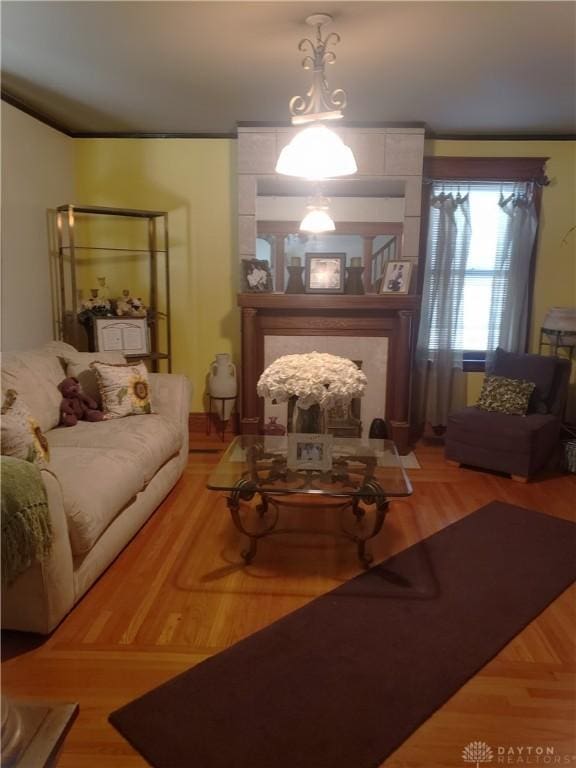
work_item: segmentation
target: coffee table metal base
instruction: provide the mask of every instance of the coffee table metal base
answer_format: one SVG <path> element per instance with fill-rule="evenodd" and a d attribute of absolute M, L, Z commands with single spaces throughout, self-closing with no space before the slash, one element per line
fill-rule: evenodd
<path fill-rule="evenodd" d="M 301 528 L 278 528 L 279 514 L 279 507 L 289 498 L 293 501 L 295 494 L 261 492 L 256 490 L 251 480 L 241 479 L 227 498 L 227 502 L 235 527 L 249 539 L 249 547 L 240 553 L 247 564 L 251 563 L 256 555 L 259 540 L 272 534 L 303 533 Z M 366 531 L 360 532 L 341 527 L 339 534 L 356 543 L 359 558 L 365 568 L 369 567 L 373 560 L 372 556 L 366 549 L 366 542 L 373 538 L 380 532 L 388 510 L 389 502 L 385 497 L 382 489 L 375 480 L 371 478 L 362 489 L 362 493 L 347 496 L 343 494 L 328 497 L 330 506 L 340 510 L 350 510 L 359 523 L 366 514 L 365 506 L 375 507 L 373 525 Z M 260 502 L 256 508 L 265 525 L 257 530 L 251 530 L 245 526 L 240 513 L 242 501 L 251 501 L 255 495 L 260 495 Z M 310 496 L 301 502 L 301 506 L 310 505 Z M 342 498 L 342 504 L 333 504 L 337 498 Z M 339 535 L 336 531 L 331 535 Z"/>

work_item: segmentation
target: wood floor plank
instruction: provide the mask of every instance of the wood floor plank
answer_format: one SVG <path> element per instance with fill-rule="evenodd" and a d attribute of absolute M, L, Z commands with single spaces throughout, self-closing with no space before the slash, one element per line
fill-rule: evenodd
<path fill-rule="evenodd" d="M 3 633 L 3 690 L 15 697 L 80 701 L 80 714 L 68 736 L 58 764 L 60 768 L 138 768 L 147 764 L 106 721 L 112 710 L 347 581 L 361 571 L 353 544 L 347 540 L 307 534 L 273 537 L 262 542 L 255 562 L 246 567 L 241 559 L 242 537 L 232 526 L 223 496 L 205 489 L 206 478 L 229 441 L 193 435 L 189 464 L 181 481 L 161 507 L 51 637 L 38 644 L 12 633 Z M 382 764 L 383 768 L 463 768 L 462 749 L 471 741 L 482 740 L 493 746 L 550 745 L 559 764 L 567 764 L 576 750 L 575 588 L 561 595 Z M 439 445 L 420 443 L 415 451 L 422 469 L 408 471 L 415 490 L 410 498 L 393 501 L 381 535 L 371 543 L 376 562 L 382 560 L 460 519 L 496 499 L 571 520 L 576 519 L 576 476 L 550 473 L 529 484 L 520 484 L 496 474 L 449 466 Z M 314 526 L 326 532 L 334 526 L 334 513 L 314 512 Z M 309 513 L 291 509 L 286 515 L 289 524 L 309 523 Z"/>

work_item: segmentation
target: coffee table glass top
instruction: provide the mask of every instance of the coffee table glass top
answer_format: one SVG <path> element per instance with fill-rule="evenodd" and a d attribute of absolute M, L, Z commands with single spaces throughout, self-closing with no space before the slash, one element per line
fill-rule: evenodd
<path fill-rule="evenodd" d="M 412 492 L 412 487 L 393 442 L 388 440 L 374 440 L 359 438 L 333 438 L 330 469 L 288 468 L 289 436 L 242 435 L 235 438 L 210 476 L 207 485 L 210 490 L 233 491 L 242 486 L 258 492 L 273 494 L 314 494 L 332 496 L 371 496 L 394 497 L 409 496 Z"/>

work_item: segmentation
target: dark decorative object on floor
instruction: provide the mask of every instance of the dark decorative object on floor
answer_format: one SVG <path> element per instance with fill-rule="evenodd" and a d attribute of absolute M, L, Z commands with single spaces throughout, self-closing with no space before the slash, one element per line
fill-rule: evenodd
<path fill-rule="evenodd" d="M 308 768 L 312 766 L 371 768 L 380 764 L 416 729 L 571 584 L 576 575 L 576 524 L 499 502 L 493 502 L 209 659 L 111 714 L 110 721 L 155 768 L 187 768 L 193 755 L 195 765 L 216 768 Z"/>
<path fill-rule="evenodd" d="M 375 418 L 372 422 L 370 427 L 369 434 L 369 439 L 389 439 L 389 433 L 387 425 L 384 419 L 380 418 Z"/>

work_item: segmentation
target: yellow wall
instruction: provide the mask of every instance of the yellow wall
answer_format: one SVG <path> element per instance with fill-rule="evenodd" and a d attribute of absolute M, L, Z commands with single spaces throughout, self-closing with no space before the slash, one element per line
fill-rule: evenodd
<path fill-rule="evenodd" d="M 202 399 L 208 367 L 216 352 L 231 352 L 236 362 L 240 362 L 239 313 L 236 307 L 237 273 L 235 200 L 235 141 L 220 139 L 79 139 L 75 141 L 76 161 L 76 199 L 78 203 L 167 210 L 170 214 L 172 297 L 172 324 L 174 344 L 174 371 L 189 374 L 196 388 L 191 408 L 194 412 L 206 409 Z M 567 245 L 561 241 L 576 222 L 576 142 L 554 141 L 457 141 L 431 140 L 426 143 L 426 154 L 460 156 L 527 156 L 550 157 L 546 170 L 552 183 L 544 190 L 530 342 L 532 350 L 537 351 L 539 327 L 546 312 L 550 306 L 574 306 L 576 302 L 576 233 L 569 234 Z M 481 374 L 469 374 L 468 379 L 468 400 L 474 403 L 482 378 Z"/>
<path fill-rule="evenodd" d="M 208 367 L 216 352 L 230 352 L 239 364 L 239 313 L 236 307 L 237 271 L 235 209 L 235 141 L 221 139 L 79 139 L 75 141 L 76 202 L 88 205 L 103 205 L 169 211 L 172 302 L 173 371 L 187 374 L 194 383 L 194 394 L 191 404 L 191 411 L 206 410 L 203 398 Z M 115 290 L 127 287 L 137 291 L 133 285 L 114 286 L 112 274 L 107 280 Z"/>
<path fill-rule="evenodd" d="M 543 191 L 536 270 L 532 309 L 532 319 L 530 337 L 530 349 L 538 353 L 539 330 L 547 310 L 553 306 L 576 306 L 576 230 L 567 235 L 568 230 L 576 224 L 576 141 L 495 141 L 431 140 L 426 142 L 425 154 L 438 156 L 517 157 L 549 157 L 545 171 L 552 182 Z M 476 402 L 480 389 L 483 374 L 468 374 L 468 403 Z M 561 244 L 566 235 L 567 243 Z"/>
<path fill-rule="evenodd" d="M 48 233 L 52 234 L 51 221 L 46 212 L 67 201 L 73 193 L 73 140 L 3 101 L 1 107 L 1 303 L 1 344 L 2 352 L 35 348 L 50 340 L 54 332 Z"/>

